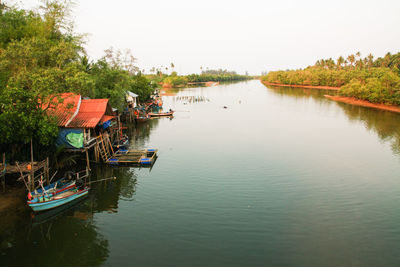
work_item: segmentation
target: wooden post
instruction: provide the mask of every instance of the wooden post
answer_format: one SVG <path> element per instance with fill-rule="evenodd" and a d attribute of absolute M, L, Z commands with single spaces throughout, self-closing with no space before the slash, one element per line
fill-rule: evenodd
<path fill-rule="evenodd" d="M 44 171 L 47 184 L 48 185 L 50 184 L 49 177 L 49 159 L 47 156 L 46 160 L 45 169 Z"/>
<path fill-rule="evenodd" d="M 34 189 L 32 185 L 32 178 L 30 173 L 28 176 L 28 186 L 29 190 L 28 188 L 29 191 L 33 191 Z"/>
<path fill-rule="evenodd" d="M 91 170 L 90 169 L 89 155 L 88 150 L 88 149 L 87 148 L 85 149 L 86 155 L 87 169 Z"/>
<path fill-rule="evenodd" d="M 5 157 L 5 153 L 3 153 L 3 165 L 4 169 L 0 171 L 5 172 L 0 174 L 0 175 L 2 178 L 3 193 L 4 191 L 5 193 L 5 180 L 6 168 Z"/>
<path fill-rule="evenodd" d="M 33 156 L 33 146 L 32 137 L 31 139 L 31 165 L 30 176 L 28 176 L 28 181 L 30 181 L 29 183 L 30 191 L 33 191 L 34 189 L 34 172 L 33 159 L 34 161 Z"/>

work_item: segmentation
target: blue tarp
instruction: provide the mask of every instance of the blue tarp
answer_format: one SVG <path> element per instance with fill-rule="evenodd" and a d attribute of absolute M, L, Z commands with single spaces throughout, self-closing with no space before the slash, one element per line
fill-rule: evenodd
<path fill-rule="evenodd" d="M 67 148 L 83 148 L 83 129 L 74 129 L 60 128 L 59 131 L 58 137 L 56 141 L 56 144 L 59 148 L 60 146 L 64 146 Z M 78 146 L 80 147 L 75 146 L 71 143 L 69 142 L 67 137 L 69 133 L 77 134 L 81 134 L 82 136 L 82 141 L 81 145 Z"/>
<path fill-rule="evenodd" d="M 111 122 L 111 120 L 107 120 L 109 121 L 104 122 L 102 126 L 104 130 L 105 129 L 108 128 L 110 126 Z"/>

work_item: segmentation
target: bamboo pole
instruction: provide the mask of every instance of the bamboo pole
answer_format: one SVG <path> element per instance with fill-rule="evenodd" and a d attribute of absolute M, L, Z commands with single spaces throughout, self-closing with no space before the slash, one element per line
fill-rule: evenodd
<path fill-rule="evenodd" d="M 46 160 L 45 169 L 44 171 L 47 184 L 48 185 L 50 184 L 49 175 L 50 177 L 49 172 L 49 159 L 47 156 Z"/>
<path fill-rule="evenodd" d="M 6 166 L 5 157 L 5 153 L 3 153 L 3 162 L 4 170 L 2 170 L 3 173 L 3 171 L 5 172 L 0 175 L 2 178 L 3 193 L 4 191 L 5 193 L 5 182 Z"/>
<path fill-rule="evenodd" d="M 89 157 L 88 149 L 86 148 L 85 150 L 86 154 L 87 168 L 89 170 L 90 170 L 90 166 Z"/>
<path fill-rule="evenodd" d="M 34 175 L 33 158 L 33 144 L 32 137 L 30 141 L 31 149 L 31 165 L 30 176 L 28 176 L 29 185 L 30 187 L 30 191 L 33 191 L 34 189 Z"/>

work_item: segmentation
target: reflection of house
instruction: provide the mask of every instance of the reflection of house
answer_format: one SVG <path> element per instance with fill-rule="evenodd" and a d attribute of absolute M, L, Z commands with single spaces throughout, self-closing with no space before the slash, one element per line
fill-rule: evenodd
<path fill-rule="evenodd" d="M 132 92 L 128 91 L 127 92 L 126 98 L 128 105 L 130 105 L 132 107 L 136 107 L 138 102 L 137 101 L 138 95 Z"/>
<path fill-rule="evenodd" d="M 51 107 L 44 103 L 43 107 L 50 116 L 55 118 L 58 126 L 60 127 L 59 135 L 56 144 L 59 146 L 65 145 L 68 149 L 83 149 L 91 146 L 95 141 L 96 135 L 95 128 L 98 127 L 106 128 L 111 125 L 111 120 L 115 117 L 107 99 L 82 99 L 81 96 L 71 93 L 65 93 L 51 99 Z"/>

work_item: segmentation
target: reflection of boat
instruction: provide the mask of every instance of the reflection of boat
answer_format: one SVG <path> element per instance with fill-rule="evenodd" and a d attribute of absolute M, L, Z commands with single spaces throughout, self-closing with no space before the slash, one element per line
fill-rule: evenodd
<path fill-rule="evenodd" d="M 81 198 L 78 198 L 63 205 L 59 207 L 49 210 L 45 211 L 35 214 L 32 215 L 33 219 L 32 223 L 35 225 L 44 223 L 55 218 L 71 209 L 73 207 L 77 206 L 83 198 L 84 198 L 88 195 L 85 196 Z"/>
<path fill-rule="evenodd" d="M 174 111 L 171 110 L 167 112 L 155 113 L 148 113 L 148 115 L 152 117 L 161 116 L 173 116 Z"/>
<path fill-rule="evenodd" d="M 148 115 L 144 116 L 141 116 L 136 118 L 136 121 L 139 122 L 145 122 L 149 120 L 150 118 L 150 116 Z"/>
<path fill-rule="evenodd" d="M 36 197 L 32 200 L 27 202 L 30 207 L 35 211 L 42 211 L 52 209 L 68 203 L 74 200 L 82 197 L 88 194 L 90 188 L 82 185 L 74 188 L 75 189 L 68 190 L 57 194 L 51 195 L 46 194 L 41 196 Z"/>

